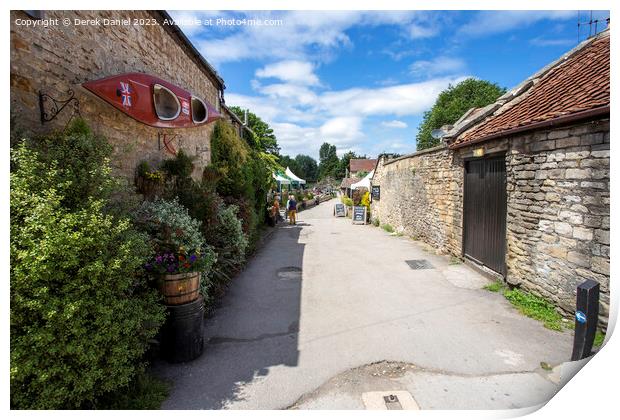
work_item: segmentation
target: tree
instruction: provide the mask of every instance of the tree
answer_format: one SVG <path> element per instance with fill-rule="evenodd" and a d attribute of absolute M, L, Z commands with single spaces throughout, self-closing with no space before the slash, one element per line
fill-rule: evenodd
<path fill-rule="evenodd" d="M 336 146 L 325 142 L 320 146 L 319 156 L 320 160 L 319 167 L 319 179 L 322 179 L 328 176 L 336 177 L 338 169 L 339 161 L 336 151 Z"/>
<path fill-rule="evenodd" d="M 337 178 L 343 178 L 347 175 L 347 171 L 349 168 L 351 158 L 352 159 L 365 159 L 368 157 L 365 155 L 358 155 L 352 151 L 348 151 L 341 157 L 336 175 Z M 348 175 L 351 176 L 351 174 Z"/>
<path fill-rule="evenodd" d="M 312 182 L 317 181 L 318 177 L 318 165 L 315 159 L 309 156 L 301 154 L 298 154 L 295 158 L 295 162 L 299 170 L 299 174 L 295 173 L 299 176 L 307 181 Z"/>
<path fill-rule="evenodd" d="M 282 167 L 283 168 L 287 168 L 287 167 L 294 173 L 299 176 L 303 178 L 300 167 L 298 165 L 295 159 L 287 155 L 283 155 L 279 156 L 279 163 Z"/>
<path fill-rule="evenodd" d="M 483 107 L 492 103 L 505 93 L 506 89 L 499 87 L 497 84 L 486 81 L 469 78 L 454 86 L 450 85 L 447 89 L 440 93 L 434 105 L 430 110 L 425 112 L 416 137 L 417 145 L 418 150 L 426 149 L 435 146 L 439 144 L 439 139 L 432 138 L 431 133 L 433 129 L 438 129 L 447 124 L 454 124 L 468 109 Z"/>
<path fill-rule="evenodd" d="M 259 151 L 277 155 L 280 149 L 277 143 L 277 139 L 271 127 L 259 117 L 250 111 L 247 111 L 248 119 L 248 127 L 254 132 L 256 144 L 253 148 L 257 148 Z M 242 120 L 246 117 L 244 116 L 245 110 L 237 106 L 233 106 L 228 108 Z"/>

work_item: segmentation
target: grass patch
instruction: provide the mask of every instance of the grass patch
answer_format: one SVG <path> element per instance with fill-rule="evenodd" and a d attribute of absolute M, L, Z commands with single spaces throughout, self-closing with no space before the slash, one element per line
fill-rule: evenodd
<path fill-rule="evenodd" d="M 570 328 L 569 323 L 564 322 L 560 313 L 556 310 L 554 305 L 545 299 L 534 295 L 516 288 L 511 290 L 506 286 L 504 282 L 498 280 L 483 287 L 485 290 L 496 293 L 501 292 L 506 299 L 525 316 L 541 321 L 546 328 L 557 331 L 563 331 L 564 328 Z"/>
<path fill-rule="evenodd" d="M 384 224 L 380 226 L 382 229 L 389 233 L 393 233 L 394 232 L 394 228 L 389 224 Z"/>
<path fill-rule="evenodd" d="M 558 313 L 553 305 L 544 299 L 527 292 L 524 292 L 518 289 L 514 289 L 512 290 L 505 290 L 503 294 L 506 298 L 512 304 L 523 314 L 529 317 L 543 322 L 544 326 L 549 329 L 559 331 L 563 330 L 562 316 Z"/>
<path fill-rule="evenodd" d="M 602 345 L 605 338 L 605 334 L 602 332 L 598 330 L 597 330 L 595 334 L 595 336 L 593 346 L 595 347 L 599 347 Z"/>
<path fill-rule="evenodd" d="M 153 410 L 160 409 L 161 405 L 169 394 L 170 384 L 148 373 L 144 373 L 135 378 L 129 385 L 121 389 L 106 395 L 97 404 L 97 409 L 114 410 Z"/>
<path fill-rule="evenodd" d="M 462 264 L 462 260 L 460 258 L 453 256 L 450 257 L 449 265 L 457 265 Z"/>
<path fill-rule="evenodd" d="M 483 288 L 488 291 L 493 292 L 498 292 L 504 289 L 504 284 L 500 281 L 495 281 L 495 282 L 485 285 Z"/>

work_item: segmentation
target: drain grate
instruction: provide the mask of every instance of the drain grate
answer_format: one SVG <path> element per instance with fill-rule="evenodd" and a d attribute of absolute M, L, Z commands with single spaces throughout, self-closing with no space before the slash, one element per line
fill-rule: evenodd
<path fill-rule="evenodd" d="M 301 280 L 302 274 L 302 270 L 300 267 L 291 266 L 287 267 L 283 267 L 278 270 L 277 273 L 278 278 L 282 280 Z"/>
<path fill-rule="evenodd" d="M 405 262 L 409 265 L 411 269 L 415 270 L 428 269 L 432 269 L 434 268 L 432 264 L 427 260 L 421 259 L 423 260 L 406 260 Z"/>

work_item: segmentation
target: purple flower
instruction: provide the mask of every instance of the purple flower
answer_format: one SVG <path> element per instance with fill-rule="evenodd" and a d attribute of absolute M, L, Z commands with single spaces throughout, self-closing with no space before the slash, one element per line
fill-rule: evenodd
<path fill-rule="evenodd" d="M 163 258 L 162 257 L 161 255 L 157 255 L 155 259 L 156 263 L 162 263 Z"/>
<path fill-rule="evenodd" d="M 197 258 L 196 255 L 193 254 L 190 256 L 190 260 L 192 263 L 195 262 Z"/>
<path fill-rule="evenodd" d="M 169 265 L 167 269 L 168 272 L 173 272 L 175 271 L 175 267 L 173 263 L 172 265 Z"/>

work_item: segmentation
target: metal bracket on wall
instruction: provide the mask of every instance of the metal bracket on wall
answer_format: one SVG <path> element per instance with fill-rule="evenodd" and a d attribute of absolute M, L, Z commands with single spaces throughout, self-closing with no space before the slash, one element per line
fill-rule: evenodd
<path fill-rule="evenodd" d="M 175 135 L 170 136 L 160 131 L 158 134 L 158 150 L 162 150 L 162 148 L 166 150 L 169 154 L 173 155 L 177 155 L 177 150 L 172 143 L 176 140 L 178 148 L 182 148 L 182 136 L 178 134 L 173 134 Z"/>
<path fill-rule="evenodd" d="M 39 91 L 39 101 L 41 121 L 42 124 L 54 120 L 61 111 L 72 102 L 73 108 L 73 113 L 69 119 L 68 123 L 76 114 L 81 116 L 79 102 L 79 101 L 75 96 L 73 89 L 69 89 L 66 93 L 68 95 L 68 99 L 64 100 L 58 100 L 47 94 L 45 94 Z M 52 104 L 47 107 L 49 108 L 46 112 L 46 104 Z"/>

